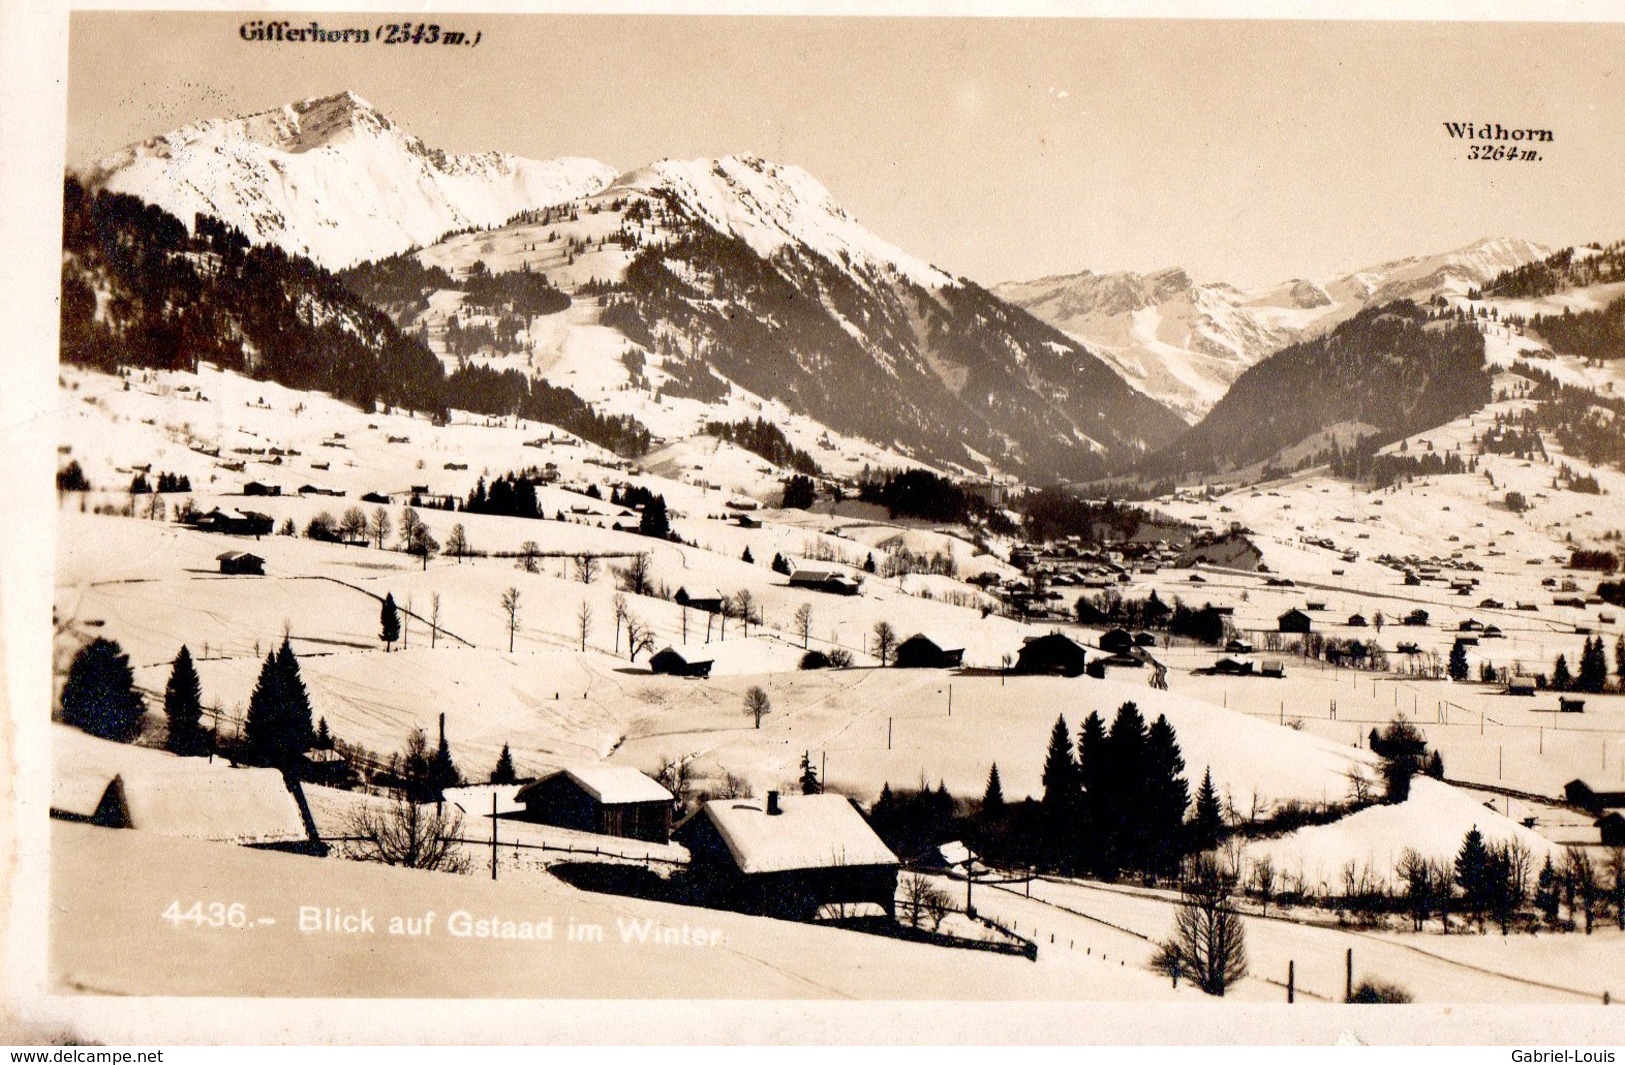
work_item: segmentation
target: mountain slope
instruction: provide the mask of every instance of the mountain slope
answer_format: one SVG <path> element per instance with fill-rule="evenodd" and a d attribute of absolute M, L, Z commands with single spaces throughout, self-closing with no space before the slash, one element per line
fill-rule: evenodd
<path fill-rule="evenodd" d="M 1206 417 L 1165 451 L 1146 460 L 1141 469 L 1154 476 L 1222 472 L 1269 460 L 1278 452 L 1339 426 L 1352 426 L 1383 441 L 1436 426 L 1484 405 L 1491 399 L 1491 378 L 1484 368 L 1485 338 L 1475 325 L 1448 315 L 1437 318 L 1408 300 L 1360 311 L 1326 336 L 1293 345 L 1247 371 Z"/>
<path fill-rule="evenodd" d="M 1038 478 L 1088 477 L 1170 441 L 1183 425 L 1175 414 L 1128 386 L 1084 346 L 1000 299 L 904 253 L 859 225 L 806 171 L 748 156 L 684 162 L 666 160 L 623 176 L 598 194 L 522 217 L 502 229 L 452 237 L 414 256 L 426 271 L 460 278 L 473 271 L 542 273 L 577 300 L 557 350 L 604 326 L 621 336 L 607 360 L 632 359 L 638 372 L 609 368 L 631 387 L 721 404 L 734 388 L 784 405 L 835 430 L 887 445 L 920 460 L 975 472 L 1014 471 Z M 419 302 L 429 336 L 466 336 L 466 317 L 457 309 L 436 320 L 432 294 Z M 552 326 L 532 322 L 532 332 L 541 335 Z"/>
<path fill-rule="evenodd" d="M 354 94 L 346 91 L 239 118 L 205 120 L 128 147 L 93 164 L 80 176 L 87 187 L 131 194 L 162 207 L 189 224 L 196 213 L 209 214 L 244 232 L 254 243 L 270 243 L 333 269 L 429 243 L 452 230 L 499 224 L 521 211 L 557 203 L 600 189 L 616 175 L 612 168 L 590 159 L 529 160 L 498 152 L 459 156 L 429 148 Z"/>
<path fill-rule="evenodd" d="M 1225 284 L 1198 284 L 1177 268 L 1146 275 L 1131 273 L 1066 275 L 998 285 L 994 291 L 1096 350 L 1135 387 L 1170 406 L 1194 423 L 1212 407 L 1244 371 L 1285 346 L 1325 331 L 1363 308 L 1409 298 L 1423 303 L 1437 294 L 1461 295 L 1507 271 L 1547 256 L 1547 249 L 1522 239 L 1488 239 L 1445 253 L 1409 257 L 1319 280 L 1295 279 L 1248 292 Z"/>

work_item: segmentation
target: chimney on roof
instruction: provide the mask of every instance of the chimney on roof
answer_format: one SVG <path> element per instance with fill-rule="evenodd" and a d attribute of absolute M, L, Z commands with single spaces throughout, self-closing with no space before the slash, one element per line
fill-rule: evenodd
<path fill-rule="evenodd" d="M 767 792 L 766 810 L 767 815 L 778 815 L 782 813 L 779 803 L 779 792 L 776 790 L 771 790 Z"/>

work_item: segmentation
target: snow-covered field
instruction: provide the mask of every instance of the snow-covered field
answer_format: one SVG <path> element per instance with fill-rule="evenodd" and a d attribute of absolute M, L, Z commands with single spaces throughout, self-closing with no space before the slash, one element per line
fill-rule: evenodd
<path fill-rule="evenodd" d="M 1584 626 L 1614 640 L 1615 610 L 1551 605 L 1570 543 L 1591 544 L 1616 525 L 1625 476 L 1591 468 L 1607 494 L 1589 497 L 1551 488 L 1551 466 L 1489 457 L 1476 475 L 1428 478 L 1385 492 L 1364 492 L 1314 472 L 1200 499 L 1185 492 L 1157 507 L 1198 527 L 1248 526 L 1281 585 L 1213 567 L 1136 574 L 1121 592 L 1227 606 L 1263 658 L 1279 612 L 1312 605 L 1316 631 L 1380 641 L 1393 672 L 1348 671 L 1288 657 L 1284 680 L 1204 675 L 1216 652 L 1179 642 L 1157 648 L 1170 690 L 1149 687 L 1149 670 L 1111 670 L 1105 680 L 1000 675 L 1023 639 L 1060 627 L 1093 645 L 1099 630 L 984 615 L 971 576 L 1017 572 L 961 535 L 848 502 L 813 512 L 773 510 L 782 470 L 674 422 L 672 439 L 635 465 L 548 427 L 455 415 L 447 425 L 351 407 L 212 370 L 112 377 L 64 367 L 60 462 L 79 461 L 96 490 L 63 497 L 58 516 L 57 667 L 97 634 L 121 642 L 156 723 L 170 661 L 184 642 L 196 658 L 208 714 L 228 736 L 239 727 L 263 658 L 287 634 L 318 715 L 338 738 L 387 755 L 443 717 L 454 760 L 471 780 L 484 780 L 507 744 L 522 775 L 601 758 L 648 771 L 683 758 L 702 790 L 732 774 L 757 789 L 793 790 L 804 755 L 832 788 L 868 804 L 882 789 L 944 784 L 961 798 L 976 798 L 997 762 L 1008 799 L 1040 795 L 1044 744 L 1058 715 L 1074 729 L 1091 710 L 1108 719 L 1128 700 L 1175 726 L 1192 785 L 1210 768 L 1221 795 L 1240 813 L 1347 799 L 1350 771 L 1376 776 L 1366 734 L 1403 711 L 1444 755 L 1448 778 L 1557 798 L 1568 779 L 1625 773 L 1625 697 L 1591 697 L 1583 715 L 1557 715 L 1552 695 L 1513 700 L 1491 686 L 1426 679 L 1415 668 L 1447 653 L 1463 620 L 1498 625 L 1503 635 L 1471 649 L 1471 662 L 1545 670 L 1559 651 L 1577 661 Z M 485 980 L 458 995 L 855 996 L 1149 998 L 1179 994 L 1146 968 L 1152 944 L 1171 929 L 1171 901 L 1127 889 L 1040 882 L 1032 900 L 989 889 L 982 906 L 1039 933 L 1039 964 L 958 951 L 940 978 L 913 979 L 944 957 L 926 948 L 850 933 L 585 894 L 559 883 L 532 852 L 503 854 L 499 884 L 234 849 L 177 818 L 168 834 L 56 827 L 61 891 L 74 917 L 58 917 L 57 980 L 68 988 L 198 993 L 208 967 L 270 940 L 265 971 L 235 975 L 242 988 L 285 989 L 314 948 L 340 950 L 320 994 L 447 994 L 427 972 L 384 987 L 373 982 L 445 950 Z M 613 926 L 624 915 L 723 928 L 726 945 L 692 973 L 646 946 L 554 953 L 488 941 L 341 940 L 301 935 L 284 923 L 232 937 L 162 924 L 145 926 L 137 953 L 170 951 L 156 968 L 93 954 L 82 933 L 158 896 L 222 883 L 270 915 L 309 899 L 401 911 L 549 913 Z M 1255 974 L 1236 994 L 1273 1002 L 1290 959 L 1306 998 L 1335 996 L 1347 945 L 1373 974 L 1399 980 L 1425 1001 L 1578 1001 L 1624 983 L 1601 961 L 1582 979 L 1553 975 L 1564 949 L 1543 936 L 1526 948 L 1492 948 L 1489 937 L 1388 937 L 1253 919 Z M 532 466 L 554 471 L 538 494 L 550 521 L 419 510 L 440 543 L 461 523 L 476 556 L 421 561 L 398 550 L 274 535 L 256 541 L 199 532 L 168 521 L 95 512 L 132 502 L 124 487 L 136 471 L 187 474 L 197 508 L 254 509 L 297 527 L 381 492 L 396 523 L 412 487 L 462 497 L 480 480 Z M 1386 877 L 1405 846 L 1447 859 L 1468 827 L 1543 849 L 1587 831 L 1552 805 L 1420 780 L 1411 800 L 1252 846 L 1313 884 L 1331 882 L 1350 861 Z M 773 557 L 851 572 L 895 549 L 952 557 L 959 576 L 868 577 L 855 598 L 800 591 L 768 566 Z M 871 632 L 879 620 L 965 650 L 965 671 L 878 669 Z M 123 750 L 103 758 L 81 737 L 58 764 L 61 786 L 88 794 L 115 772 L 172 779 L 157 752 Z M 652 675 L 645 650 L 630 658 L 618 606 L 654 639 L 714 664 L 706 681 Z M 636 535 L 636 513 L 609 501 L 613 489 L 636 485 L 664 495 L 683 545 Z M 747 629 L 666 598 L 677 590 L 749 594 L 759 617 Z M 92 862 L 127 862 L 137 900 L 91 899 L 78 881 Z M 364 795 L 308 788 L 312 815 L 323 835 L 341 834 Z M 1409 587 L 1379 554 L 1438 564 L 1441 577 L 1477 577 L 1467 597 L 1434 578 Z M 1408 449 L 1450 450 L 1482 429 L 1483 413 L 1406 441 Z M 590 848 L 575 832 L 500 823 L 506 842 Z M 620 593 L 611 567 L 647 553 L 654 594 Z M 230 548 L 264 555 L 266 577 L 222 577 L 214 558 Z M 803 644 L 853 653 L 853 670 L 799 671 Z M 405 612 L 404 642 L 387 651 L 379 638 L 379 603 L 387 593 Z M 487 836 L 489 792 L 474 789 L 458 800 L 470 837 Z M 742 707 L 749 687 L 765 689 L 772 707 L 757 729 Z M 1521 516 L 1498 504 L 1512 487 L 1536 502 Z M 500 598 L 509 587 L 521 594 L 512 632 Z M 541 553 L 534 573 L 512 557 L 528 541 Z M 572 555 L 607 555 L 587 582 Z M 250 480 L 281 486 L 279 496 L 243 496 Z M 1425 628 L 1398 623 L 1412 609 L 1429 611 Z M 803 604 L 813 611 L 805 638 L 793 618 Z M 1590 959 L 1609 935 L 1573 948 Z M 305 483 L 340 493 L 299 495 Z"/>

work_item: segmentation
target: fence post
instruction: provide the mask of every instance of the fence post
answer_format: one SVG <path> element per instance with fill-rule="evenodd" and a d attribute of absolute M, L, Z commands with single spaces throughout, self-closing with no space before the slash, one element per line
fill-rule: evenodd
<path fill-rule="evenodd" d="M 1288 978 L 1287 985 L 1287 1003 L 1292 1005 L 1295 1001 L 1295 961 L 1289 960 Z"/>
<path fill-rule="evenodd" d="M 1346 975 L 1345 983 L 1346 987 L 1345 1002 L 1352 1001 L 1353 989 L 1353 973 L 1352 948 L 1348 948 L 1346 954 Z"/>

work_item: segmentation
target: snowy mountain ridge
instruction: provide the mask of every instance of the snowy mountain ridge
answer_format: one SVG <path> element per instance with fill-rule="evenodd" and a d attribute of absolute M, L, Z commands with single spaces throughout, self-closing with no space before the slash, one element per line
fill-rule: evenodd
<path fill-rule="evenodd" d="M 430 243 L 451 230 L 500 224 L 518 212 L 563 202 L 601 189 L 616 177 L 614 169 L 592 159 L 531 160 L 499 152 L 459 155 L 428 147 L 354 93 L 346 91 L 236 118 L 206 119 L 121 149 L 86 168 L 81 175 L 87 187 L 131 194 L 168 210 L 189 224 L 196 213 L 210 214 L 239 228 L 255 243 L 270 243 L 334 269 Z"/>
<path fill-rule="evenodd" d="M 1244 371 L 1285 346 L 1326 331 L 1365 307 L 1407 298 L 1424 301 L 1436 295 L 1460 295 L 1508 269 L 1546 257 L 1550 250 L 1527 240 L 1491 237 L 1448 252 L 1406 257 L 1323 279 L 1296 278 L 1258 289 L 1243 290 L 1226 283 L 1195 283 L 1183 269 L 1171 268 L 1148 274 L 1084 272 L 997 285 L 993 291 L 1091 347 L 1137 388 L 1195 421 L 1212 408 Z"/>
<path fill-rule="evenodd" d="M 792 244 L 809 249 L 836 265 L 863 267 L 906 278 L 928 289 L 956 283 L 951 276 L 878 237 L 852 217 L 817 179 L 800 167 L 772 162 L 747 153 L 714 159 L 663 160 L 619 176 L 607 190 L 673 194 L 717 231 L 738 237 L 767 259 Z"/>

